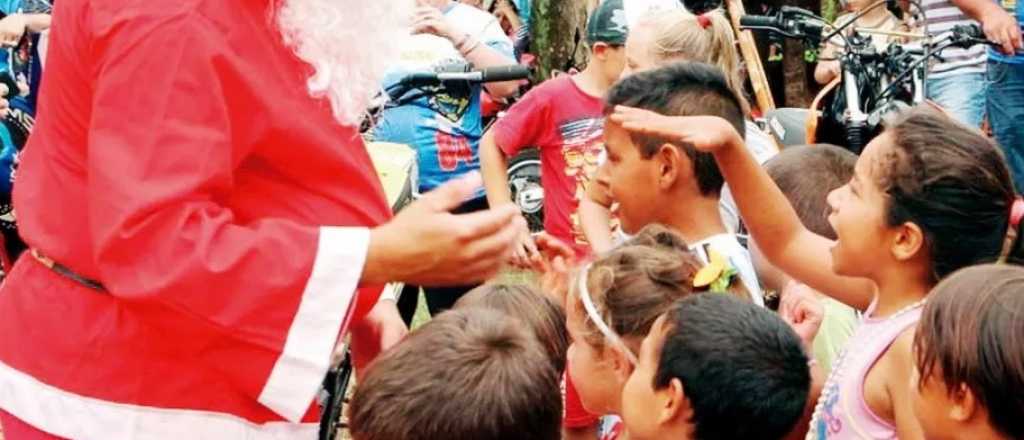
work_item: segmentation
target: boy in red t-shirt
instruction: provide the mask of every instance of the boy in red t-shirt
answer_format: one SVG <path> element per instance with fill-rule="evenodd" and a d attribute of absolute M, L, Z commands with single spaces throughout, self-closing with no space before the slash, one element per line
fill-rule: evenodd
<path fill-rule="evenodd" d="M 628 31 L 622 0 L 605 0 L 593 12 L 587 26 L 587 40 L 591 48 L 590 61 L 585 70 L 575 76 L 564 75 L 550 80 L 534 88 L 508 110 L 482 138 L 479 146 L 480 164 L 490 206 L 512 203 L 507 176 L 508 158 L 527 148 L 539 148 L 541 152 L 545 229 L 547 233 L 573 246 L 578 255 L 589 253 L 589 246 L 580 228 L 577 210 L 579 201 L 586 193 L 586 187 L 599 165 L 599 158 L 603 152 L 604 96 L 620 76 L 625 66 L 624 46 Z M 571 381 L 567 381 L 564 426 L 566 439 L 595 438 L 599 418 L 583 409 Z M 529 233 L 523 232 L 524 240 L 516 255 L 519 264 L 526 265 L 527 259 L 534 248 Z"/>
<path fill-rule="evenodd" d="M 577 209 L 580 198 L 586 194 L 586 186 L 599 164 L 599 158 L 603 151 L 603 97 L 620 76 L 625 64 L 624 43 L 628 32 L 622 0 L 604 0 L 593 13 L 587 27 L 587 40 L 591 47 L 591 59 L 585 70 L 575 76 L 563 75 L 540 84 L 509 109 L 482 138 L 479 149 L 481 167 L 490 206 L 512 203 L 507 176 L 508 159 L 526 148 L 539 148 L 541 153 L 545 232 L 572 245 L 579 255 L 590 251 L 579 224 Z M 517 258 L 526 258 L 532 245 L 526 233 Z"/>

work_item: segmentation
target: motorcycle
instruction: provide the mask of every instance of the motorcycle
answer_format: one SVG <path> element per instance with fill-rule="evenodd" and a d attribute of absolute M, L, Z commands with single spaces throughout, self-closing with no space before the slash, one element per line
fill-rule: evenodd
<path fill-rule="evenodd" d="M 841 145 L 858 154 L 869 141 L 880 133 L 886 121 L 903 109 L 926 102 L 926 85 L 928 62 L 933 59 L 942 60 L 941 52 L 950 47 L 966 48 L 978 44 L 990 44 L 976 25 L 956 26 L 952 31 L 937 35 L 884 31 L 856 27 L 850 32 L 843 32 L 857 20 L 834 28 L 824 19 L 804 9 L 784 6 L 773 16 L 747 15 L 740 18 L 740 28 L 764 30 L 800 40 L 813 51 L 823 42 L 838 36 L 846 42 L 840 55 L 841 75 L 823 88 L 808 109 L 784 108 L 768 111 L 765 115 L 768 131 L 784 146 L 800 145 L 824 142 Z M 913 45 L 893 43 L 880 52 L 869 39 L 872 34 L 892 35 L 917 38 L 921 43 Z M 863 14 L 887 4 L 887 0 L 880 0 L 859 13 Z"/>

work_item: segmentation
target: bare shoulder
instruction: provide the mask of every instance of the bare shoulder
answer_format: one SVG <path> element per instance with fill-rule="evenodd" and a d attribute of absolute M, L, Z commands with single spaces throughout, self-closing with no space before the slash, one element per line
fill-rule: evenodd
<path fill-rule="evenodd" d="M 913 344 L 916 326 L 913 326 L 903 331 L 895 340 L 883 356 L 880 362 L 885 366 L 887 379 L 886 382 L 887 386 L 891 391 L 895 391 L 897 395 L 902 393 L 907 389 L 906 385 L 913 369 Z"/>

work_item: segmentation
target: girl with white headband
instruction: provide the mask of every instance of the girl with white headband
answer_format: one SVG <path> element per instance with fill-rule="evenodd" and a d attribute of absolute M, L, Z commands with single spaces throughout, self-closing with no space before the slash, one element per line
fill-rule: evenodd
<path fill-rule="evenodd" d="M 591 263 L 584 265 L 569 287 L 567 302 L 567 324 L 571 338 L 568 354 L 568 371 L 584 406 L 590 413 L 603 415 L 620 414 L 623 387 L 634 368 L 641 343 L 658 316 L 669 310 L 675 301 L 691 294 L 712 290 L 751 300 L 734 271 L 727 267 L 705 267 L 691 252 L 680 237 L 663 226 L 653 225 L 642 230 L 637 236 Z M 616 425 L 605 439 L 614 439 L 620 428 Z"/>

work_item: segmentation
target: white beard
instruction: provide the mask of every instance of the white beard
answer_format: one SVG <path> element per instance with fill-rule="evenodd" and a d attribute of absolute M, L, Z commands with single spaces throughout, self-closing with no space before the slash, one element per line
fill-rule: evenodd
<path fill-rule="evenodd" d="M 312 66 L 314 71 L 307 84 L 308 92 L 315 98 L 328 98 L 334 117 L 343 125 L 356 126 L 364 115 L 371 100 L 381 90 L 381 82 L 388 67 L 397 59 L 402 43 L 409 36 L 411 15 L 414 9 L 414 0 L 281 0 L 276 19 L 285 42 L 299 58 Z"/>

